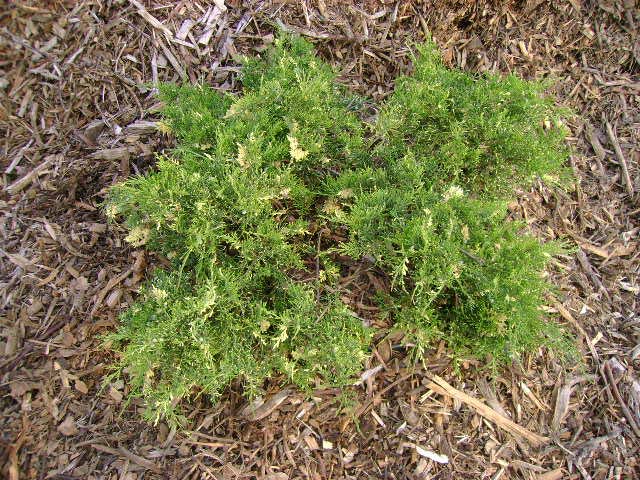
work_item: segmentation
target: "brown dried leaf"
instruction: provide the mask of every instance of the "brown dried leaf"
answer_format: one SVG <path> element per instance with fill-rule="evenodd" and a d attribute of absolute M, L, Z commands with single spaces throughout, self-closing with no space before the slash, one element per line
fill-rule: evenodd
<path fill-rule="evenodd" d="M 84 394 L 87 394 L 89 390 L 86 384 L 86 383 L 79 379 L 76 379 L 74 383 L 75 389 Z"/>
<path fill-rule="evenodd" d="M 57 429 L 62 435 L 67 436 L 72 436 L 77 434 L 78 432 L 75 421 L 71 415 L 68 415 L 62 423 L 58 425 Z"/>
<path fill-rule="evenodd" d="M 37 382 L 25 381 L 15 381 L 10 384 L 10 394 L 15 400 L 20 400 L 23 395 L 29 391 L 34 390 L 40 389 L 41 385 Z"/>

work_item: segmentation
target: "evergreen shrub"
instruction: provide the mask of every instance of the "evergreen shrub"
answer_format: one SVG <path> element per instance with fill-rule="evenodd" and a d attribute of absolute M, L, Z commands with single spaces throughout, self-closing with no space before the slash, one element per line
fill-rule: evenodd
<path fill-rule="evenodd" d="M 391 279 L 391 294 L 380 303 L 420 353 L 433 339 L 445 339 L 457 351 L 494 361 L 507 360 L 527 349 L 557 340 L 559 331 L 539 310 L 549 286 L 543 275 L 545 266 L 560 245 L 543 243 L 526 233 L 525 225 L 508 219 L 506 204 L 535 178 L 558 179 L 565 178 L 562 112 L 542 96 L 543 86 L 511 76 L 473 75 L 444 67 L 433 42 L 419 47 L 413 76 L 398 79 L 394 94 L 380 108 L 374 121 L 364 122 L 363 102 L 340 86 L 332 69 L 314 55 L 312 46 L 299 38 L 283 35 L 263 57 L 245 61 L 240 95 L 221 94 L 205 86 L 159 86 L 164 106 L 163 128 L 176 136 L 177 148 L 158 159 L 156 170 L 112 187 L 105 203 L 107 216 L 125 223 L 130 244 L 158 252 L 171 262 L 171 268 L 157 270 L 133 306 L 123 313 L 119 329 L 107 338 L 119 357 L 114 375 L 127 374 L 133 395 L 145 398 L 148 419 L 179 421 L 179 400 L 197 392 L 216 398 L 231 381 L 240 380 L 248 397 L 258 394 L 267 376 L 279 375 L 303 389 L 352 384 L 367 355 L 372 332 L 340 299 L 334 284 L 340 267 L 322 262 L 320 276 L 309 266 L 317 255 L 326 260 L 336 250 L 355 259 L 368 258 Z M 317 232 L 320 228 L 347 232 L 348 239 L 318 252 Z"/>

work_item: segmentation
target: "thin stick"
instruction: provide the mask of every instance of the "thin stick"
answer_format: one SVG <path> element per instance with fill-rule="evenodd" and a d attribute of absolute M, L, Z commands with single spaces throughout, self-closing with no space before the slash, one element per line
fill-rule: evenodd
<path fill-rule="evenodd" d="M 40 175 L 42 171 L 46 169 L 52 162 L 53 156 L 47 157 L 47 159 L 33 169 L 28 173 L 7 187 L 6 189 L 10 195 L 14 195 L 20 192 L 25 188 Z"/>
<path fill-rule="evenodd" d="M 550 439 L 532 432 L 501 415 L 481 401 L 453 387 L 440 377 L 434 374 L 433 381 L 428 383 L 427 387 L 442 395 L 446 395 L 459 400 L 474 408 L 480 415 L 491 421 L 501 428 L 512 434 L 525 439 L 533 446 L 540 446 L 549 443 Z"/>
<path fill-rule="evenodd" d="M 32 138 L 30 141 L 19 150 L 10 164 L 7 168 L 4 173 L 6 174 L 10 174 L 19 163 L 23 157 L 24 156 L 24 152 L 31 146 L 34 140 Z"/>
<path fill-rule="evenodd" d="M 617 157 L 621 166 L 626 188 L 630 196 L 634 196 L 634 190 L 632 182 L 630 177 L 626 160 L 624 156 L 618 140 L 615 135 L 612 128 L 611 124 L 607 121 L 605 121 L 606 128 L 608 137 L 614 148 Z"/>
<path fill-rule="evenodd" d="M 585 120 L 585 125 L 586 135 L 596 155 L 596 159 L 597 163 L 602 179 L 602 180 L 606 179 L 606 173 L 604 167 L 602 163 L 606 157 L 606 153 L 604 149 L 596 135 L 594 128 L 588 120 Z"/>
<path fill-rule="evenodd" d="M 133 463 L 147 469 L 151 470 L 155 472 L 160 472 L 161 470 L 159 466 L 153 462 L 143 457 L 137 455 L 133 453 L 122 447 L 115 449 L 101 444 L 95 443 L 90 445 L 95 449 L 99 451 L 113 455 L 119 457 L 125 457 Z"/>
<path fill-rule="evenodd" d="M 576 256 L 580 264 L 592 282 L 598 289 L 604 293 L 608 300 L 612 299 L 597 274 L 594 268 L 589 261 L 588 258 L 582 249 L 578 249 Z"/>
<path fill-rule="evenodd" d="M 610 388 L 613 394 L 620 406 L 623 414 L 627 420 L 630 426 L 637 437 L 640 438 L 640 428 L 636 422 L 631 412 L 624 401 L 618 389 L 612 374 L 610 366 L 608 361 L 604 363 L 603 367 L 605 379 L 609 385 Z"/>

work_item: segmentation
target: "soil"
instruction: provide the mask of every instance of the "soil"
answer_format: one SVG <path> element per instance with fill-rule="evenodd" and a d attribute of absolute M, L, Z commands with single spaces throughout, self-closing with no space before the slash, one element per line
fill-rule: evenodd
<path fill-rule="evenodd" d="M 640 115 L 640 10 L 635 0 L 501 1 L 348 1 L 326 0 L 186 2 L 62 1 L 52 2 L 5 2 L 0 8 L 0 167 L 2 171 L 0 243 L 0 472 L 7 479 L 298 479 L 360 478 L 419 479 L 632 479 L 640 473 L 640 249 L 639 163 Z M 258 53 L 268 46 L 278 28 L 295 31 L 314 42 L 320 55 L 336 67 L 344 84 L 375 101 L 390 94 L 395 76 L 410 71 L 411 46 L 432 34 L 450 66 L 473 72 L 492 72 L 553 81 L 550 93 L 575 113 L 569 120 L 575 188 L 564 192 L 539 183 L 512 205 L 512 216 L 523 218 L 541 238 L 562 238 L 576 251 L 556 259 L 549 273 L 558 289 L 545 308 L 575 336 L 580 358 L 568 365 L 548 350 L 534 351 L 491 377 L 474 358 L 453 365 L 445 345 L 436 345 L 416 367 L 391 338 L 377 342 L 361 384 L 348 391 L 316 390 L 310 397 L 275 382 L 266 386 L 264 404 L 249 410 L 237 384 L 214 406 L 202 395 L 185 405 L 189 423 L 184 431 L 140 421 L 141 402 L 126 402 L 128 386 L 121 381 L 104 383 L 113 359 L 100 336 L 114 328 L 157 259 L 126 244 L 122 228 L 108 223 L 99 206 L 107 187 L 153 166 L 155 155 L 173 144 L 154 127 L 158 105 L 152 86 L 156 81 L 203 82 L 223 90 L 237 90 L 238 55 Z M 385 287 L 355 264 L 343 279 L 347 300 L 358 313 L 375 319 L 375 308 L 361 301 L 366 292 Z"/>

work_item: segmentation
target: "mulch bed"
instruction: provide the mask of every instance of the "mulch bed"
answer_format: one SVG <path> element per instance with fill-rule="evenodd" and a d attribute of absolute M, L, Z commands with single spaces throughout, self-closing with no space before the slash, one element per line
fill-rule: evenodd
<path fill-rule="evenodd" d="M 2 172 L 0 274 L 0 465 L 3 478 L 73 479 L 238 478 L 274 480 L 342 478 L 631 479 L 640 471 L 640 280 L 639 140 L 640 136 L 640 10 L 634 0 L 500 1 L 249 1 L 229 0 L 211 3 L 110 1 L 4 3 L 0 10 L 0 168 Z M 321 390 L 308 397 L 274 382 L 266 387 L 265 403 L 252 410 L 234 385 L 216 406 L 200 396 L 184 407 L 189 420 L 187 432 L 141 422 L 142 403 L 126 403 L 127 386 L 119 381 L 104 385 L 112 359 L 100 336 L 116 326 L 118 314 L 132 302 L 138 287 L 157 260 L 145 252 L 130 249 L 119 226 L 107 224 L 99 206 L 107 186 L 152 167 L 155 153 L 171 146 L 171 140 L 156 132 L 157 100 L 151 87 L 154 81 L 201 81 L 231 91 L 237 88 L 237 54 L 254 54 L 268 46 L 278 28 L 295 31 L 314 41 L 320 55 L 336 66 L 344 83 L 376 101 L 390 94 L 395 76 L 410 69 L 410 46 L 430 32 L 443 50 L 447 63 L 472 72 L 492 71 L 553 80 L 558 102 L 571 108 L 571 165 L 577 176 L 575 191 L 561 192 L 540 184 L 523 194 L 511 210 L 543 238 L 562 238 L 577 248 L 575 254 L 559 257 L 549 272 L 558 288 L 547 309 L 575 335 L 582 358 L 566 365 L 547 350 L 536 351 L 490 378 L 472 358 L 453 367 L 445 345 L 437 345 L 417 367 L 392 340 L 379 341 L 368 363 L 366 379 L 350 391 Z M 365 293 L 380 288 L 379 281 L 355 264 L 345 278 L 354 310 L 375 319 L 375 308 L 361 301 Z M 528 438 L 505 427 L 508 418 L 534 437 Z"/>

